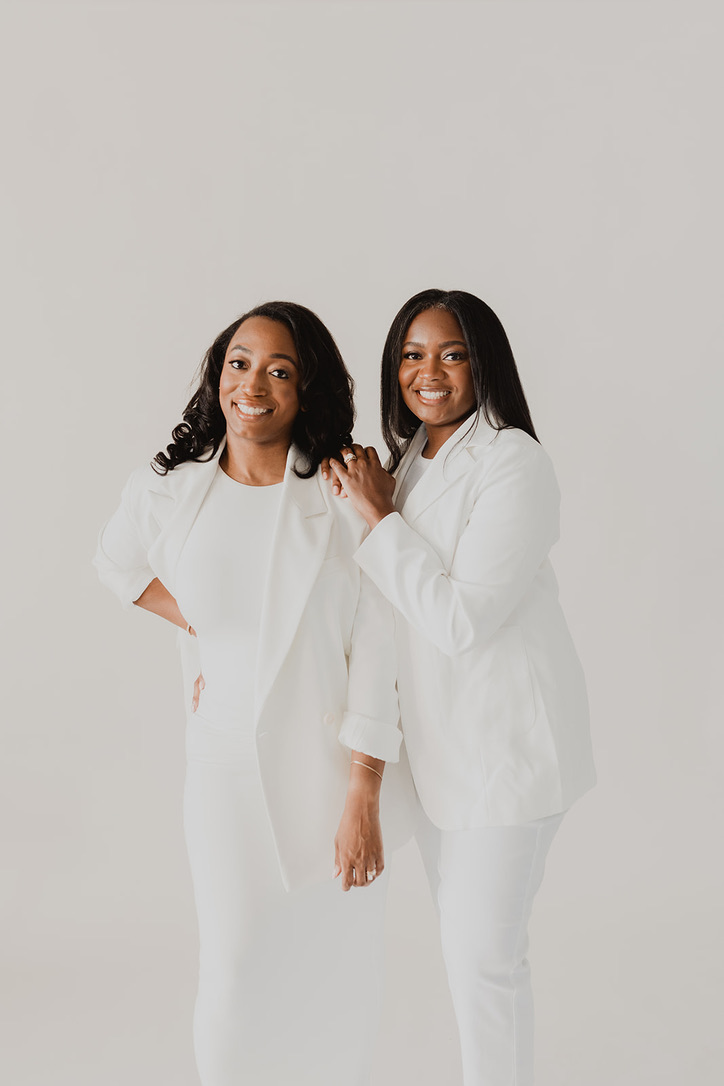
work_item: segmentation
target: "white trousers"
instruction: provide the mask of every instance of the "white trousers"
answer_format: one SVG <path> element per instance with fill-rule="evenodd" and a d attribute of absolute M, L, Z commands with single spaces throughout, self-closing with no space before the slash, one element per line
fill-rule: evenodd
<path fill-rule="evenodd" d="M 334 826 L 330 826 L 330 882 L 288 894 L 283 887 L 259 778 L 253 737 L 225 733 L 198 719 L 190 723 L 187 738 L 188 760 L 185 799 L 185 829 L 198 915 L 200 938 L 200 973 L 194 1025 L 197 1064 L 203 1086 L 359 1086 L 368 1083 L 379 1014 L 387 872 L 371 886 L 342 893 L 339 880 L 332 881 Z"/>
<path fill-rule="evenodd" d="M 460 1035 L 464 1086 L 530 1086 L 533 1082 L 533 1006 L 529 964 L 526 957 L 528 945 L 527 927 L 535 895 L 541 884 L 548 850 L 564 815 L 560 814 L 522 825 L 451 831 L 438 830 L 423 813 L 417 839 L 440 916 L 442 949 Z"/>

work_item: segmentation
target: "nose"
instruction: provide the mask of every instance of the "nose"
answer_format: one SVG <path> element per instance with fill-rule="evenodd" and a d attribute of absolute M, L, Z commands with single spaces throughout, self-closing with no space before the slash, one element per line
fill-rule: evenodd
<path fill-rule="evenodd" d="M 248 369 L 240 372 L 240 379 L 238 385 L 239 389 L 249 396 L 261 396 L 265 394 L 267 390 L 266 372 L 264 368 L 252 366 Z"/>
<path fill-rule="evenodd" d="M 419 376 L 427 380 L 439 380 L 443 378 L 444 374 L 444 368 L 440 356 L 436 354 L 425 355 L 419 371 Z"/>

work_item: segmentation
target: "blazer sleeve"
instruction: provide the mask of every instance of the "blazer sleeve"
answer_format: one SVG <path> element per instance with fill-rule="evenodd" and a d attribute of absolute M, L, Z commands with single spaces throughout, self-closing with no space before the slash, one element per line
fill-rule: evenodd
<path fill-rule="evenodd" d="M 399 712 L 396 684 L 397 662 L 395 642 L 395 619 L 393 609 L 372 581 L 362 573 L 350 649 L 347 705 L 339 735 L 340 741 L 349 748 L 388 762 L 398 762 L 402 734 L 398 726 Z"/>
<path fill-rule="evenodd" d="M 143 479 L 148 469 L 140 469 L 132 474 L 123 490 L 119 507 L 99 533 L 97 549 L 93 561 L 101 581 L 116 594 L 125 608 L 129 608 L 140 596 L 156 575 L 148 564 L 147 555 L 151 540 L 141 526 L 141 514 L 145 491 Z"/>
<path fill-rule="evenodd" d="M 369 534 L 356 553 L 356 560 L 387 598 L 411 624 L 447 656 L 456 656 L 482 645 L 497 631 L 522 599 L 559 534 L 559 512 L 560 494 L 550 459 L 540 446 L 511 442 L 494 451 L 478 485 L 478 491 L 471 515 L 459 538 L 449 572 L 430 543 L 404 521 L 400 513 L 389 514 Z"/>

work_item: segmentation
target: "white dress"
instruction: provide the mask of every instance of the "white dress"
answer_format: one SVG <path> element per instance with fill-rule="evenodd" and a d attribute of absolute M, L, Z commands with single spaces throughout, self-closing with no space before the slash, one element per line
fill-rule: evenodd
<path fill-rule="evenodd" d="M 203 1086 L 335 1086 L 368 1082 L 378 1016 L 386 873 L 371 887 L 342 894 L 338 880 L 289 893 L 283 887 L 259 775 L 253 727 L 254 674 L 268 560 L 283 485 L 253 488 L 233 481 L 219 467 L 178 560 L 176 595 L 182 612 L 196 630 L 206 687 L 187 731 L 188 761 L 184 818 L 200 931 L 200 974 L 194 1028 L 197 1061 Z M 334 826 L 330 826 L 330 876 L 333 868 Z"/>

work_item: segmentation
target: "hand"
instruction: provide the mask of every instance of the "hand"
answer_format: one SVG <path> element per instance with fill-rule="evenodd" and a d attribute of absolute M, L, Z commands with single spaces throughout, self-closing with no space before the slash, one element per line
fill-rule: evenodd
<path fill-rule="evenodd" d="M 337 477 L 330 469 L 330 457 L 324 457 L 321 462 L 321 468 L 323 479 L 328 480 L 332 476 L 332 494 L 346 499 L 347 495 L 342 485 Z"/>
<path fill-rule="evenodd" d="M 351 788 L 348 792 L 345 807 L 335 839 L 335 878 L 342 876 L 342 890 L 346 892 L 352 887 L 369 886 L 384 869 L 384 853 L 379 815 L 379 789 Z"/>
<path fill-rule="evenodd" d="M 392 499 L 395 486 L 394 478 L 383 468 L 376 451 L 373 447 L 364 448 L 360 445 L 355 444 L 341 450 L 342 461 L 330 458 L 329 464 L 339 483 L 354 506 L 367 522 L 370 528 L 373 528 L 386 516 L 396 510 Z"/>
<path fill-rule="evenodd" d="M 205 688 L 205 681 L 202 673 L 200 673 L 194 683 L 192 701 L 192 711 L 195 713 L 198 709 L 200 694 Z"/>

